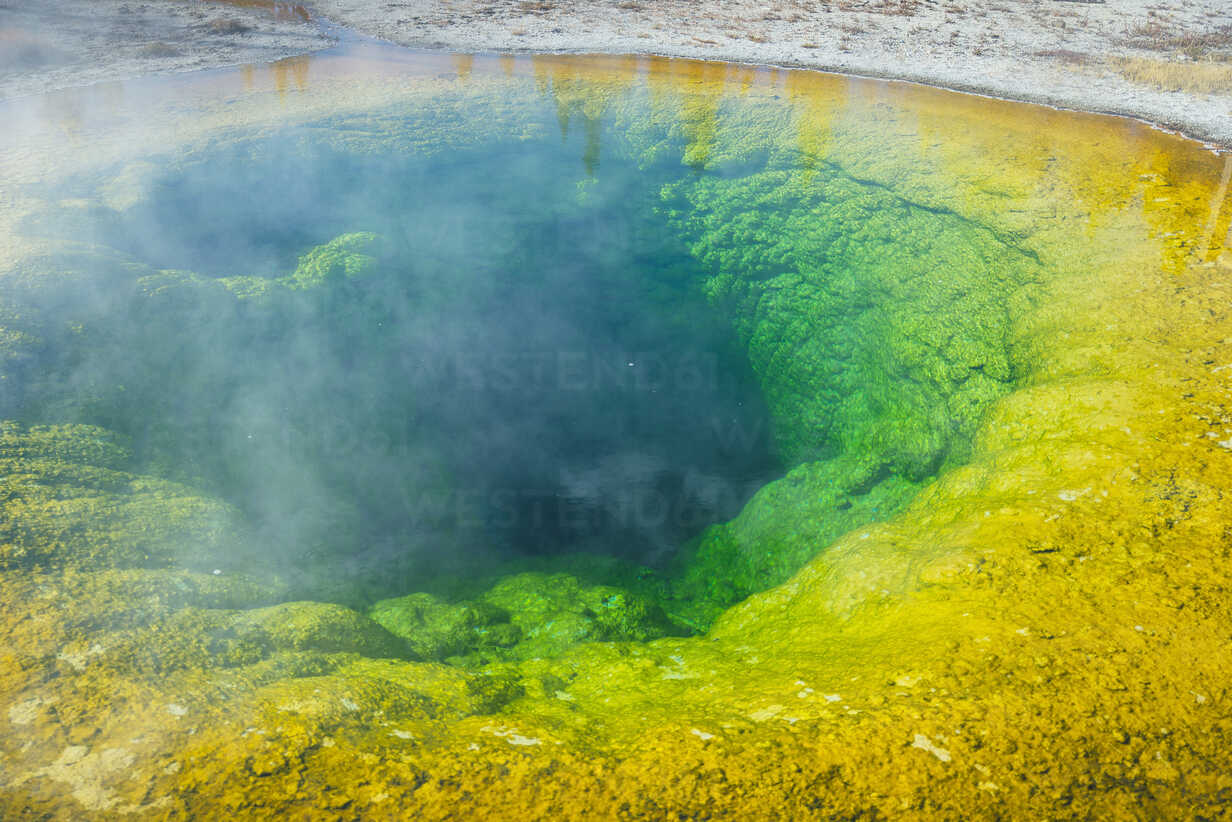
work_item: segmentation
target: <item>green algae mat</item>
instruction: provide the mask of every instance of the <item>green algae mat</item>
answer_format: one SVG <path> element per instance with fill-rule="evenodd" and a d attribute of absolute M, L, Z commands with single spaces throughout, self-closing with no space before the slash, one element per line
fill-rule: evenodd
<path fill-rule="evenodd" d="M 1232 159 L 1140 124 L 847 77 L 651 58 L 470 58 L 357 46 L 319 58 L 9 102 L 0 156 L 0 700 L 0 814 L 4 819 L 887 818 L 1218 818 L 1232 803 L 1232 604 L 1232 412 Z"/>

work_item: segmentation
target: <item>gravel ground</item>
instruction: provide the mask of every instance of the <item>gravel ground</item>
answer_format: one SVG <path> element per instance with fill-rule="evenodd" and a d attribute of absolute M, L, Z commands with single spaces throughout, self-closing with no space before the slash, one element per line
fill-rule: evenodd
<path fill-rule="evenodd" d="M 423 0 L 317 0 L 304 6 L 270 0 L 42 0 L 37 4 L 0 0 L 0 99 L 139 75 L 264 62 L 325 48 L 332 42 L 327 20 L 360 33 L 410 47 L 485 52 L 644 53 L 825 69 L 866 76 L 905 79 L 949 88 L 1092 111 L 1130 115 L 1227 147 L 1232 147 L 1232 4 L 1224 0 L 1108 0 L 1102 3 L 1059 0 L 834 0 L 766 3 L 749 0 Z M 1125 77 L 1125 60 L 1169 70 L 1173 76 L 1205 72 L 1205 90 L 1171 90 Z"/>

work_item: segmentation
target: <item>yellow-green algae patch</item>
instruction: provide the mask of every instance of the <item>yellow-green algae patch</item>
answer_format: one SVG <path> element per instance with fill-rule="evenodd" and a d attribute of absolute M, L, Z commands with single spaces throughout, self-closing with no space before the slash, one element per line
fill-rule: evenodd
<path fill-rule="evenodd" d="M 780 818 L 1218 817 L 1232 799 L 1228 673 L 1230 553 L 1232 290 L 1226 159 L 1134 124 L 840 78 L 673 61 L 590 61 L 546 57 L 532 62 L 538 93 L 516 71 L 449 74 L 431 62 L 409 91 L 385 77 L 355 85 L 341 72 L 276 114 L 241 98 L 238 117 L 259 126 L 377 103 L 488 106 L 494 123 L 514 134 L 525 127 L 517 101 L 550 92 L 562 120 L 612 118 L 647 164 L 673 144 L 643 142 L 622 97 L 643 68 L 657 120 L 685 139 L 681 163 L 700 170 L 791 152 L 799 168 L 783 182 L 803 186 L 825 163 L 915 209 L 939 210 L 1029 262 L 992 261 L 1029 275 L 1003 317 L 1006 358 L 964 353 L 983 373 L 1014 372 L 980 399 L 931 474 L 910 469 L 922 449 L 888 434 L 884 452 L 920 490 L 897 515 L 832 536 L 791 504 L 781 520 L 817 554 L 791 578 L 724 611 L 705 636 L 577 644 L 559 654 L 466 670 L 436 663 L 367 616 L 335 604 L 290 602 L 278 581 L 199 568 L 188 556 L 244 550 L 231 507 L 187 486 L 132 472 L 123 441 L 100 429 L 6 423 L 3 431 L 0 719 L 1 806 L 6 817 L 293 818 L 751 817 Z M 748 536 L 731 554 L 748 560 L 778 522 L 756 508 L 792 496 L 774 484 L 725 528 Z M 4 376 L 15 374 L 41 329 L 1 310 Z M 356 146 L 398 139 L 432 150 L 455 134 L 349 133 Z M 234 111 L 205 110 L 211 138 L 225 141 Z M 834 464 L 803 460 L 799 485 Z M 13 208 L 43 209 L 26 190 Z M 15 240 L 13 272 L 31 257 Z M 5 166 L 38 162 L 7 152 Z"/>

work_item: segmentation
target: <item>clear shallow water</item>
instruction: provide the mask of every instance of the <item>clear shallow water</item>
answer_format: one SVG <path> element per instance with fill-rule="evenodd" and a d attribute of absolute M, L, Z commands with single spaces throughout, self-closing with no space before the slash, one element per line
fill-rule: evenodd
<path fill-rule="evenodd" d="M 984 413 L 1027 369 L 1014 343 L 1016 317 L 1043 299 L 1047 274 L 1013 231 L 948 204 L 899 192 L 828 146 L 832 125 L 796 118 L 784 95 L 816 107 L 825 95 L 799 95 L 793 75 L 701 64 L 630 62 L 612 75 L 578 73 L 568 61 L 414 57 L 357 43 L 337 54 L 297 61 L 292 85 L 283 65 L 268 70 L 280 100 L 308 92 L 311 65 L 335 79 L 379 67 L 373 85 L 419 75 L 440 88 L 413 102 L 231 128 L 176 154 L 78 178 L 50 191 L 52 205 L 26 217 L 21 228 L 54 248 L 28 272 L 50 284 L 69 270 L 89 287 L 12 292 L 15 303 L 41 311 L 40 344 L 19 358 L 4 414 L 17 420 L 95 425 L 123 436 L 135 471 L 182 483 L 237 509 L 240 532 L 222 554 L 196 557 L 199 567 L 277 572 L 302 596 L 369 607 L 374 600 L 427 589 L 456 600 L 519 570 L 561 571 L 630 589 L 665 607 L 677 629 L 704 627 L 724 606 L 785 579 L 844 530 L 894 515 L 936 473 L 963 463 Z M 141 84 L 174 95 L 197 83 L 230 107 L 234 73 Z M 847 93 L 874 95 L 862 124 L 875 126 L 890 86 L 853 83 Z M 90 117 L 128 119 L 137 111 L 120 104 Z M 247 90 L 261 87 L 256 72 L 238 74 Z M 20 123 L 47 123 L 30 106 Z M 791 471 L 751 505 L 752 494 Z"/>
<path fill-rule="evenodd" d="M 436 819 L 551 804 L 565 815 L 710 815 L 714 799 L 785 816 L 895 814 L 905 807 L 1037 817 L 1188 806 L 1210 816 L 1224 789 L 1204 771 L 1227 750 L 1206 714 L 1222 679 L 1217 591 L 1226 581 L 1226 430 L 1228 166 L 1222 158 L 1133 124 L 839 78 L 660 60 L 410 58 L 384 64 L 335 56 L 274 69 L 155 83 L 54 108 L 75 116 L 23 118 L 2 158 L 11 179 L 0 306 L 0 492 L 0 610 L 8 651 L 4 803 L 23 811 L 255 816 L 413 813 Z M 689 517 L 620 519 L 629 488 L 676 499 Z M 590 514 L 542 527 L 537 489 L 548 485 L 553 523 L 574 499 Z M 726 431 L 699 423 L 710 414 L 742 423 Z"/>
<path fill-rule="evenodd" d="M 958 422 L 934 418 L 960 385 L 976 407 L 1010 384 L 1002 309 L 978 321 L 988 327 L 952 380 L 924 386 L 906 363 L 885 365 L 872 342 L 894 304 L 911 316 L 927 267 L 947 259 L 928 233 L 954 231 L 951 244 L 982 259 L 952 272 L 958 288 L 993 287 L 975 306 L 1004 297 L 996 238 L 914 208 L 834 169 L 812 168 L 802 185 L 792 179 L 803 161 L 758 151 L 732 164 L 706 166 L 717 106 L 696 123 L 653 122 L 654 98 L 636 86 L 626 90 L 621 118 L 653 123 L 635 136 L 562 90 L 539 89 L 520 101 L 516 127 L 489 128 L 483 108 L 457 104 L 314 121 L 221 141 L 146 175 L 141 198 L 126 209 L 43 215 L 30 223 L 66 244 L 85 232 L 97 243 L 74 260 L 94 278 L 124 280 L 116 298 L 89 305 L 68 337 L 50 341 L 27 366 L 45 378 L 13 411 L 16 417 L 100 425 L 130 437 L 136 462 L 163 476 L 200 487 L 240 508 L 253 532 L 287 565 L 309 558 L 333 586 L 339 567 L 386 594 L 399 592 L 400 578 L 529 555 L 590 554 L 681 574 L 685 547 L 709 525 L 734 518 L 753 492 L 787 468 L 820 457 L 833 462 L 839 512 L 887 481 L 917 482 L 946 460 Z M 887 283 L 887 263 L 868 257 L 895 242 L 897 234 L 915 237 Z M 907 395 L 888 431 L 870 431 L 882 410 Z M 868 513 L 885 516 L 910 496 L 904 486 Z M 819 220 L 817 208 L 845 208 L 857 213 Z M 702 226 L 690 209 L 711 215 Z"/>

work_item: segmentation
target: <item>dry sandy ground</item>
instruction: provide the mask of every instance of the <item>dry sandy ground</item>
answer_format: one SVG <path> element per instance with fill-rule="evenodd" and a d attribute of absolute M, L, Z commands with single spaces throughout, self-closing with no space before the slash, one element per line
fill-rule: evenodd
<path fill-rule="evenodd" d="M 271 61 L 328 47 L 333 43 L 299 6 L 267 0 L 240 0 L 228 4 L 187 0 L 0 0 L 0 100 L 57 89 L 125 79 L 146 74 L 178 72 Z"/>
<path fill-rule="evenodd" d="M 1096 2 L 1057 0 L 823 0 L 819 2 L 732 0 L 321 0 L 302 5 L 268 0 L 0 0 L 0 99 L 143 74 L 262 62 L 327 47 L 332 41 L 325 19 L 365 34 L 407 46 L 468 51 L 530 51 L 648 53 L 820 68 L 862 75 L 908 79 L 946 87 L 1088 110 L 1129 114 L 1232 148 L 1232 4 L 1225 0 L 1111 0 Z"/>

